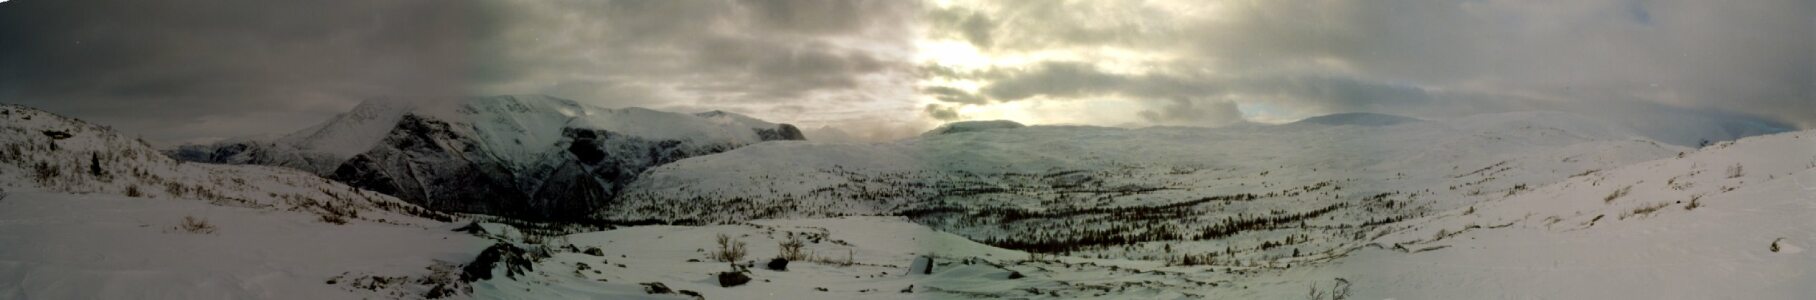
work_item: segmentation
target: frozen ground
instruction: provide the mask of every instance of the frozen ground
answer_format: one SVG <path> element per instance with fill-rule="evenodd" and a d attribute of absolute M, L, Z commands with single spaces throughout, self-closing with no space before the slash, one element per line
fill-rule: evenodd
<path fill-rule="evenodd" d="M 1463 133 L 1461 138 L 1410 151 L 1365 147 L 1386 162 L 1370 163 L 1370 171 L 1419 170 L 1415 175 L 1272 171 L 1279 176 L 1222 176 L 1279 166 L 1212 166 L 1181 174 L 1114 177 L 1117 167 L 1090 171 L 1113 187 L 1122 184 L 1178 185 L 1237 182 L 1234 190 L 1199 187 L 1199 191 L 1281 190 L 1328 180 L 1354 194 L 1403 189 L 1424 198 L 1328 196 L 1326 187 L 1258 199 L 1248 208 L 1293 210 L 1353 202 L 1349 212 L 1210 239 L 1159 240 L 1060 255 L 1024 252 L 980 243 L 963 235 L 1014 231 L 950 230 L 911 216 L 787 216 L 696 226 L 650 225 L 579 231 L 486 217 L 428 212 L 407 203 L 286 168 L 178 163 L 104 127 L 14 106 L 4 106 L 0 121 L 0 299 L 690 299 L 832 299 L 1023 298 L 1046 299 L 1333 299 L 1342 294 L 1349 299 L 1807 299 L 1816 294 L 1816 221 L 1816 135 L 1813 130 L 1761 136 L 1695 150 L 1658 146 L 1639 140 L 1571 142 L 1556 135 L 1595 136 L 1607 128 L 1548 121 L 1551 129 L 1485 136 L 1476 134 L 1548 116 L 1506 116 L 1480 128 L 1460 124 L 1426 131 Z M 1345 227 L 1344 219 L 1367 219 L 1370 207 L 1389 213 L 1406 213 L 1379 201 L 1423 203 L 1425 209 L 1387 223 Z M 851 153 L 849 161 L 901 166 L 890 161 L 858 159 L 901 145 L 811 146 L 827 154 Z M 1525 154 L 1510 151 L 1455 161 L 1474 141 L 1497 141 L 1543 151 Z M 802 239 L 807 259 L 790 261 L 784 271 L 766 268 L 786 240 Z M 1173 199 L 1194 191 L 1188 188 L 1109 198 L 1106 203 L 1143 207 L 1143 199 Z M 747 254 L 731 263 L 712 258 L 719 235 L 746 244 Z M 934 143 L 981 144 L 993 131 L 1020 130 L 992 126 Z M 1047 230 L 1098 216 L 1079 212 L 1023 226 Z M 1307 136 L 1332 138 L 1367 133 L 1371 128 L 1339 127 L 1314 131 Z M 738 268 L 751 282 L 722 287 L 718 274 Z M 1038 208 L 1051 201 L 977 198 Z M 1065 161 L 1064 166 L 1114 165 L 1128 160 Z M 1212 259 L 1184 265 L 1177 257 L 1215 252 Z M 1413 187 L 1462 185 L 1461 189 L 1414 193 Z M 1086 129 L 1048 129 L 1036 141 Z M 1072 150 L 1010 147 L 1026 154 Z M 1214 212 L 1245 207 L 1230 204 L 1202 207 Z M 751 151 L 816 144 L 781 143 Z M 683 167 L 720 161 L 684 161 Z M 1284 237 L 1291 243 L 1262 246 Z"/>

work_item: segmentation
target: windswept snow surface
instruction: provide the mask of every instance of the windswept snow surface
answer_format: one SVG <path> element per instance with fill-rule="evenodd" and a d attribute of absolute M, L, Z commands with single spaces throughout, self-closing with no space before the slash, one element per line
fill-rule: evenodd
<path fill-rule="evenodd" d="M 278 210 L 215 205 L 188 199 L 152 199 L 103 194 L 79 194 L 11 189 L 7 198 L 0 201 L 0 257 L 0 299 L 313 299 L 416 298 L 429 288 L 401 280 L 370 290 L 355 286 L 376 277 L 402 277 L 412 281 L 432 273 L 427 268 L 440 262 L 465 263 L 486 244 L 476 238 L 449 231 L 446 224 L 397 225 L 355 220 L 343 225 L 324 223 L 316 215 Z M 211 233 L 192 233 L 178 228 L 186 217 L 198 218 L 215 227 Z"/>
<path fill-rule="evenodd" d="M 1588 173 L 1518 195 L 1391 226 L 1391 233 L 1373 241 L 1369 249 L 1313 272 L 1324 276 L 1368 278 L 1355 280 L 1358 298 L 1470 298 L 1474 295 L 1547 299 L 1629 298 L 1634 299 L 1807 299 L 1816 294 L 1816 257 L 1805 251 L 1816 243 L 1816 130 L 1753 137 L 1715 145 L 1686 155 Z M 1393 249 L 1435 249 L 1409 254 Z"/>

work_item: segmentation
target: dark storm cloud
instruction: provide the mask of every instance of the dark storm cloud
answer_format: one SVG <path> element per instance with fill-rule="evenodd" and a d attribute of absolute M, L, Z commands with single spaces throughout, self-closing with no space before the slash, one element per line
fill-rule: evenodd
<path fill-rule="evenodd" d="M 0 4 L 0 101 L 22 103 L 126 128 L 163 143 L 286 132 L 311 125 L 369 98 L 396 98 L 431 101 L 475 94 L 549 94 L 610 106 L 732 110 L 783 121 L 811 120 L 822 110 L 885 110 L 911 117 L 913 104 L 902 104 L 915 94 L 910 44 L 918 3 L 899 1 L 791 0 L 757 1 L 163 1 L 67 1 L 23 0 Z M 771 109 L 787 105 L 816 108 L 803 110 Z"/>
<path fill-rule="evenodd" d="M 459 6 L 430 1 L 62 1 L 24 0 L 0 4 L 0 101 L 25 104 L 120 127 L 162 142 L 279 132 L 304 127 L 370 98 L 405 94 L 420 95 L 453 88 L 458 75 L 461 30 Z"/>

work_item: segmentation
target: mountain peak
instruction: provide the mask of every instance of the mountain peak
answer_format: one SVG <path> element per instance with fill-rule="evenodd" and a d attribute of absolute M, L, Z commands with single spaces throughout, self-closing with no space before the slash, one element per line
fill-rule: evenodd
<path fill-rule="evenodd" d="M 1349 125 L 1358 126 L 1388 126 L 1423 121 L 1419 119 L 1395 115 L 1374 113 L 1358 112 L 1341 113 L 1318 116 L 1308 118 L 1292 123 L 1295 124 L 1315 124 L 1333 126 Z"/>
<path fill-rule="evenodd" d="M 979 131 L 995 129 L 1009 129 L 1025 127 L 1027 126 L 1013 121 L 1005 120 L 986 120 L 984 121 L 964 121 L 948 123 L 922 134 L 923 136 L 927 136 Z"/>

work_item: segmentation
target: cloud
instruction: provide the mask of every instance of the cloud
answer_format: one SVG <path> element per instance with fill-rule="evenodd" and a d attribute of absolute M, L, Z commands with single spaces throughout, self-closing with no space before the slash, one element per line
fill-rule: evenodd
<path fill-rule="evenodd" d="M 979 71 L 923 66 L 923 74 L 934 79 L 978 81 L 982 95 L 993 101 L 1103 101 L 1115 99 L 1149 107 L 1185 106 L 1178 99 L 1211 99 L 1256 107 L 1271 120 L 1287 120 L 1329 113 L 1366 111 L 1432 118 L 1522 110 L 1562 110 L 1610 118 L 1661 136 L 1668 132 L 1700 131 L 1668 122 L 1690 116 L 1723 124 L 1764 124 L 1768 127 L 1816 128 L 1816 54 L 1816 35 L 1808 34 L 1816 2 L 1789 0 L 1731 3 L 1678 0 L 1602 0 L 1553 3 L 1501 0 L 1467 1 L 1161 1 L 1019 1 L 963 2 L 931 14 L 933 36 L 968 40 L 970 15 L 987 15 L 990 44 L 972 43 L 997 63 Z M 1135 120 L 1156 123 L 1172 121 L 1151 109 Z"/>
<path fill-rule="evenodd" d="M 941 101 L 963 104 L 986 104 L 988 100 L 966 91 L 950 87 L 940 86 L 933 86 L 931 87 L 923 88 L 922 92 L 928 94 Z"/>
<path fill-rule="evenodd" d="M 119 1 L 15 1 L 0 5 L 0 101 L 25 104 L 123 128 L 154 141 L 184 141 L 280 132 L 301 128 L 348 109 L 362 100 L 388 95 L 428 95 L 458 92 L 463 12 L 457 6 L 431 1 L 348 1 L 331 5 L 321 3 L 188 0 L 169 2 Z"/>
<path fill-rule="evenodd" d="M 941 121 L 954 121 L 961 120 L 956 107 L 951 107 L 934 104 L 928 104 L 923 110 L 929 118 Z"/>
<path fill-rule="evenodd" d="M 1143 110 L 1137 114 L 1150 122 L 1158 124 L 1214 126 L 1219 126 L 1242 122 L 1243 118 L 1237 104 L 1230 101 L 1207 101 L 1210 103 L 1182 97 L 1172 99 L 1163 107 L 1157 110 Z"/>
<path fill-rule="evenodd" d="M 1179 96 L 1193 96 L 1219 93 L 1220 87 L 1212 80 L 1176 74 L 1149 73 L 1137 74 L 1116 74 L 1103 71 L 1092 64 L 1068 61 L 1047 61 L 1031 68 L 1020 70 L 998 70 L 984 75 L 989 84 L 982 88 L 981 93 L 999 101 L 1017 101 L 1039 96 L 1050 98 L 1072 98 L 1110 94 L 1122 94 L 1155 98 L 1167 98 Z"/>
<path fill-rule="evenodd" d="M 831 126 L 861 137 L 911 136 L 921 126 L 960 117 L 1027 118 L 1026 123 L 1214 125 L 1232 111 L 1251 121 L 1278 122 L 1328 113 L 1379 112 L 1432 119 L 1517 110 L 1559 110 L 1604 116 L 1661 136 L 1668 132 L 1703 132 L 1707 128 L 1816 128 L 1816 40 L 1810 29 L 1816 1 L 1770 0 L 1735 3 L 1683 0 L 1594 0 L 1553 3 L 1507 0 L 1445 1 L 1217 1 L 1160 0 L 1062 1 L 1028 0 L 982 1 L 804 0 L 736 1 L 499 0 L 495 1 L 340 1 L 320 2 L 187 0 L 159 2 L 100 0 L 96 1 L 13 1 L 0 5 L 0 101 L 32 105 L 141 132 L 154 141 L 184 141 L 282 132 L 308 126 L 371 98 L 454 99 L 463 95 L 541 93 L 608 106 L 638 106 L 674 110 L 726 110 L 813 128 Z M 930 42 L 967 49 L 952 53 L 932 51 Z M 1670 120 L 1712 120 L 1692 129 Z"/>
<path fill-rule="evenodd" d="M 470 88 L 481 94 L 543 93 L 610 106 L 640 106 L 661 109 L 708 108 L 746 113 L 755 117 L 813 127 L 869 128 L 854 122 L 920 122 L 916 104 L 916 66 L 909 61 L 920 4 L 908 1 L 779 0 L 765 1 L 555 1 L 486 1 L 479 5 L 490 25 L 475 34 L 475 71 Z M 805 107 L 797 110 L 775 110 L 779 106 Z M 851 132 L 855 136 L 872 136 L 867 132 Z"/>

